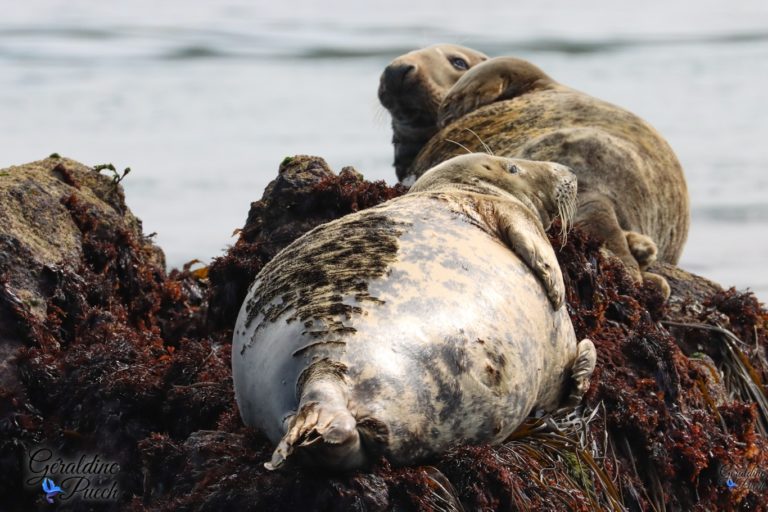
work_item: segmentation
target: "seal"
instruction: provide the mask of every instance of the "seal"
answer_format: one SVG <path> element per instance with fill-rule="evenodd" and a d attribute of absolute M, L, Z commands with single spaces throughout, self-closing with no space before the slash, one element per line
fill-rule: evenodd
<path fill-rule="evenodd" d="M 579 182 L 579 203 L 575 223 L 602 241 L 607 249 L 621 259 L 636 280 L 651 279 L 669 296 L 669 286 L 661 276 L 646 271 L 656 259 L 676 265 L 683 250 L 690 221 L 688 192 L 682 169 L 672 149 L 656 130 L 637 116 L 621 108 L 560 84 L 530 62 L 510 57 L 500 57 L 484 61 L 466 72 L 447 92 L 425 102 L 441 101 L 436 122 L 439 130 L 420 150 L 412 162 L 402 162 L 397 169 L 401 182 L 408 183 L 436 164 L 462 151 L 459 146 L 476 147 L 479 139 L 500 156 L 557 162 L 568 166 L 577 174 Z M 414 98 L 422 98 L 429 90 L 414 94 Z M 397 111 L 391 111 L 394 118 L 403 115 Z"/>
<path fill-rule="evenodd" d="M 564 165 L 471 154 L 446 161 L 423 175 L 407 194 L 374 207 L 316 227 L 280 252 L 258 274 L 240 310 L 233 335 L 232 364 L 235 395 L 243 421 L 262 430 L 277 446 L 267 468 L 274 469 L 298 464 L 344 470 L 364 467 L 384 456 L 396 464 L 409 464 L 440 454 L 455 444 L 500 443 L 534 410 L 547 411 L 581 400 L 597 360 L 593 343 L 585 339 L 578 343 L 563 301 L 565 293 L 561 271 L 544 230 L 558 214 L 567 227 L 576 197 L 576 178 Z"/>
<path fill-rule="evenodd" d="M 402 182 L 413 159 L 426 142 L 438 131 L 437 120 L 440 104 L 450 89 L 467 71 L 488 58 L 486 55 L 471 49 L 451 44 L 439 44 L 408 53 L 395 59 L 386 67 L 381 76 L 378 94 L 381 103 L 392 115 L 393 142 L 395 155 L 394 164 L 398 178 Z M 406 185 L 413 185 L 413 180 Z"/>

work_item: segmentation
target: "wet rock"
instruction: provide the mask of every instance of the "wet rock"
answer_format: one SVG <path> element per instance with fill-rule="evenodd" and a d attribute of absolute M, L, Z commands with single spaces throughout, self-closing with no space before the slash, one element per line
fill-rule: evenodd
<path fill-rule="evenodd" d="M 80 300 L 65 295 L 83 282 L 74 277 L 85 266 L 92 266 L 94 272 L 109 274 L 119 282 L 109 285 L 118 288 L 135 283 L 140 289 L 151 286 L 156 277 L 151 275 L 136 282 L 132 279 L 136 263 L 152 266 L 157 275 L 164 273 L 164 257 L 162 251 L 142 237 L 141 223 L 125 206 L 122 187 L 111 178 L 73 161 L 59 158 L 51 158 L 21 166 L 0 170 L 0 284 L 1 288 L 0 339 L 6 343 L 23 342 L 31 346 L 54 349 L 61 333 L 71 327 L 69 320 L 83 311 L 96 295 L 111 292 L 102 288 L 84 293 Z M 153 304 L 132 308 L 136 319 L 147 318 L 153 313 Z M 123 288 L 118 291 L 129 302 L 132 290 Z M 130 250 L 137 263 L 125 255 Z"/>
<path fill-rule="evenodd" d="M 140 221 L 127 209 L 118 179 L 68 159 L 52 158 L 0 171 L 0 396 L 0 474 L 14 476 L 0 479 L 0 503 L 16 503 L 25 510 L 22 496 L 21 470 L 27 449 L 45 443 L 63 455 L 96 451 L 126 467 L 140 467 L 136 443 L 154 431 L 190 432 L 216 423 L 220 411 L 231 405 L 231 391 L 217 373 L 229 366 L 227 347 L 221 349 L 206 337 L 192 342 L 183 335 L 202 323 L 204 295 L 191 293 L 197 280 L 187 271 L 165 274 L 163 253 L 143 234 Z M 120 486 L 127 492 L 140 492 L 140 472 L 127 471 L 120 473 Z M 196 387 L 199 382 L 216 381 L 215 387 Z"/>
<path fill-rule="evenodd" d="M 11 511 L 47 506 L 35 492 L 18 493 L 24 455 L 29 447 L 46 444 L 65 454 L 95 453 L 120 462 L 121 500 L 90 509 L 145 510 L 619 510 L 764 510 L 768 494 L 768 449 L 766 438 L 768 407 L 765 392 L 768 313 L 752 295 L 728 289 L 672 266 L 656 267 L 670 282 L 673 297 L 666 304 L 652 287 L 637 287 L 618 261 L 602 252 L 597 242 L 574 229 L 565 246 L 554 243 L 565 278 L 568 310 L 579 337 L 590 337 L 598 349 L 598 366 L 582 412 L 555 418 L 553 424 L 531 419 L 504 446 L 464 446 L 420 467 L 393 468 L 383 459 L 367 472 L 337 474 L 299 470 L 280 474 L 263 468 L 273 449 L 263 436 L 241 424 L 232 393 L 229 353 L 231 329 L 245 291 L 259 269 L 284 246 L 316 225 L 402 194 L 405 189 L 367 181 L 350 168 L 335 175 L 320 158 L 299 156 L 284 161 L 277 177 L 252 207 L 236 244 L 207 270 L 186 268 L 165 274 L 159 255 L 127 211 L 119 187 L 72 161 L 38 161 L 23 190 L 50 211 L 39 219 L 2 200 L 0 213 L 22 220 L 0 224 L 4 244 L 0 269 L 0 325 L 9 368 L 17 377 L 16 386 L 0 388 L 0 475 L 0 502 Z M 13 169 L 0 172 L 0 194 L 11 193 L 1 183 Z M 60 223 L 64 226 L 54 234 L 45 230 Z"/>

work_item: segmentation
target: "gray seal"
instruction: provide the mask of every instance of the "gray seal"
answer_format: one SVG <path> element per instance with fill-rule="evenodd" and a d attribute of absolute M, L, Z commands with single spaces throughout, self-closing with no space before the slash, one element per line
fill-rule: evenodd
<path fill-rule="evenodd" d="M 686 241 L 690 220 L 689 200 L 683 171 L 672 149 L 655 129 L 637 116 L 621 108 L 560 84 L 530 62 L 512 57 L 496 57 L 477 63 L 460 76 L 446 91 L 420 87 L 429 80 L 414 81 L 409 89 L 386 95 L 381 102 L 392 114 L 395 137 L 402 146 L 407 136 L 399 127 L 414 125 L 413 112 L 421 111 L 415 106 L 405 109 L 398 106 L 417 102 L 432 113 L 432 103 L 439 101 L 437 115 L 429 118 L 434 122 L 432 135 L 425 143 L 418 137 L 409 140 L 409 160 L 400 159 L 396 167 L 399 180 L 407 185 L 435 165 L 461 152 L 461 147 L 478 148 L 479 139 L 500 156 L 557 162 L 568 166 L 577 174 L 579 182 L 579 202 L 575 223 L 602 241 L 607 249 L 621 260 L 636 280 L 650 279 L 668 296 L 670 287 L 661 276 L 646 271 L 657 259 L 676 265 Z M 391 66 L 407 56 L 412 61 L 420 51 L 430 55 L 434 50 L 423 49 L 396 59 Z M 442 66 L 436 66 L 434 75 L 443 76 Z M 419 68 L 422 75 L 429 75 L 429 69 Z M 400 146 L 395 145 L 396 156 Z"/>
<path fill-rule="evenodd" d="M 544 231 L 559 214 L 565 230 L 575 207 L 576 178 L 566 166 L 469 153 L 452 159 L 425 173 L 406 195 L 317 227 L 281 251 L 259 272 L 242 306 L 233 334 L 232 363 L 235 396 L 244 422 L 261 430 L 278 445 L 267 467 L 273 469 L 298 464 L 346 470 L 364 467 L 383 455 L 396 464 L 414 463 L 435 456 L 458 444 L 501 443 L 533 410 L 549 411 L 581 399 L 595 365 L 595 348 L 589 339 L 578 342 L 564 304 L 565 293 L 561 271 Z"/>

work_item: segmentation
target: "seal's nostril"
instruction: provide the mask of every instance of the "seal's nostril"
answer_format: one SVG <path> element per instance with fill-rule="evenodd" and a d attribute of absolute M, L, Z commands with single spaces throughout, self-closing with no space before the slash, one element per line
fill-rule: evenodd
<path fill-rule="evenodd" d="M 402 87 L 405 78 L 411 71 L 415 69 L 415 66 L 408 64 L 391 64 L 384 70 L 383 81 L 386 86 L 392 88 L 397 88 Z"/>

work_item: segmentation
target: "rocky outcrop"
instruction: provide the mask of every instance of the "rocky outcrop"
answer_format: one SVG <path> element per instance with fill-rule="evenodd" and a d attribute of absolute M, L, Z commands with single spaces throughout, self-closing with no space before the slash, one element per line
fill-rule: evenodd
<path fill-rule="evenodd" d="M 70 293 L 78 286 L 76 276 L 86 279 L 85 273 L 102 274 L 111 282 L 100 283 L 99 290 L 89 290 L 89 294 L 111 295 L 114 290 L 121 296 L 134 321 L 151 321 L 158 308 L 153 304 L 139 304 L 142 293 L 163 279 L 164 271 L 164 254 L 142 235 L 141 223 L 125 206 L 123 191 L 116 178 L 109 177 L 73 161 L 59 158 L 48 159 L 0 171 L 0 272 L 4 310 L 0 334 L 4 342 L 23 342 L 49 349 L 57 348 L 57 343 L 70 341 L 72 332 L 64 317 L 73 318 L 87 309 L 89 296 L 79 300 Z M 138 267 L 146 267 L 150 275 L 136 276 Z"/>
<path fill-rule="evenodd" d="M 254 202 L 236 244 L 207 269 L 163 272 L 161 252 L 141 233 L 140 225 L 126 208 L 118 182 L 74 162 L 57 158 L 0 171 L 0 238 L 4 247 L 0 267 L 0 323 L 6 378 L 0 390 L 0 474 L 0 502 L 16 511 L 46 505 L 42 494 L 19 490 L 24 458 L 29 447 L 45 444 L 65 453 L 95 453 L 120 462 L 121 499 L 91 508 L 145 510 L 481 510 L 663 510 L 764 509 L 768 494 L 765 385 L 768 314 L 751 294 L 738 293 L 671 266 L 655 268 L 669 279 L 673 294 L 668 304 L 651 288 L 637 287 L 620 264 L 576 229 L 563 247 L 555 243 L 567 286 L 567 306 L 579 337 L 591 337 L 598 349 L 598 368 L 583 409 L 544 420 L 530 420 L 502 446 L 460 447 L 423 467 L 393 468 L 383 459 L 371 471 L 345 475 L 305 472 L 269 473 L 263 466 L 273 448 L 260 434 L 243 426 L 233 401 L 229 360 L 231 328 L 247 287 L 260 268 L 284 246 L 318 224 L 402 194 L 404 189 L 366 181 L 350 167 L 336 176 L 320 158 L 299 156 L 285 161 L 260 201 Z M 32 216 L 32 203 L 44 213 Z"/>
<path fill-rule="evenodd" d="M 125 467 L 138 465 L 137 442 L 162 426 L 164 407 L 172 418 L 176 412 L 167 400 L 173 391 L 174 402 L 189 408 L 190 418 L 206 414 L 179 387 L 200 373 L 192 370 L 203 361 L 216 362 L 209 341 L 192 343 L 181 336 L 202 324 L 202 291 L 189 272 L 178 271 L 166 276 L 163 253 L 142 232 L 141 223 L 126 207 L 119 174 L 107 175 L 79 163 L 54 156 L 45 160 L 0 170 L 0 433 L 0 500 L 3 504 L 18 503 L 19 509 L 28 509 L 21 478 L 24 456 L 29 447 L 43 444 L 71 452 L 103 450 Z M 223 385 L 219 404 L 228 407 L 232 396 Z M 124 473 L 126 488 L 141 475 Z M 229 366 L 225 356 L 221 355 L 220 366 Z M 177 372 L 186 370 L 180 382 Z"/>

